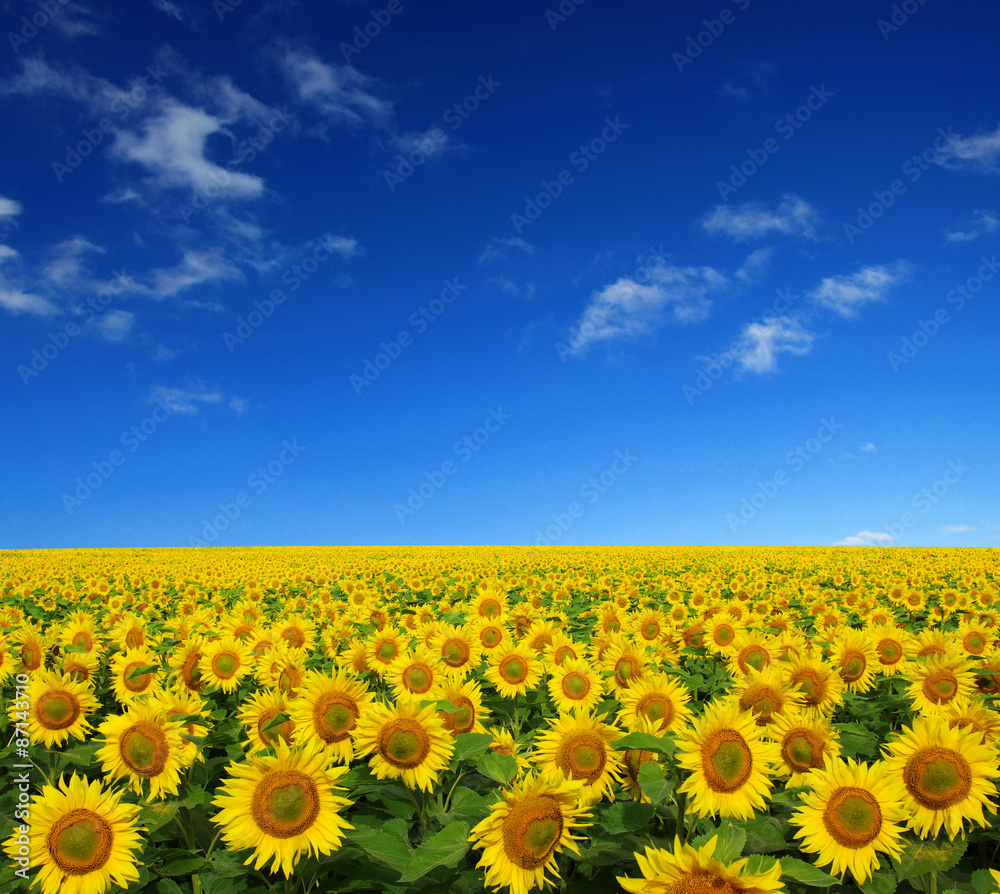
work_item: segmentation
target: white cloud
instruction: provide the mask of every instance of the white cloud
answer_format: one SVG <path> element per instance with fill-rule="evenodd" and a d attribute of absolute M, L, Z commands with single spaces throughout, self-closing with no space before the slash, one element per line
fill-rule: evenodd
<path fill-rule="evenodd" d="M 869 303 L 883 301 L 888 291 L 906 280 L 908 273 L 908 266 L 900 261 L 892 265 L 867 266 L 857 273 L 845 276 L 823 278 L 819 287 L 808 294 L 817 304 L 830 310 L 845 318 L 855 318 L 859 308 Z"/>
<path fill-rule="evenodd" d="M 980 237 L 991 233 L 1000 228 L 1000 220 L 994 212 L 986 209 L 975 209 L 974 217 L 968 229 L 959 229 L 947 231 L 945 237 L 946 243 L 960 243 L 972 241 Z"/>
<path fill-rule="evenodd" d="M 740 242 L 761 238 L 773 232 L 788 236 L 819 241 L 816 229 L 820 223 L 820 215 L 808 202 L 792 193 L 783 194 L 781 203 L 772 211 L 759 202 L 750 202 L 734 207 L 720 204 L 701 220 L 702 229 L 710 236 L 725 236 Z"/>
<path fill-rule="evenodd" d="M 877 452 L 877 447 L 870 441 L 865 441 L 860 447 L 860 451 L 868 453 L 873 453 Z"/>
<path fill-rule="evenodd" d="M 163 101 L 161 113 L 143 124 L 141 135 L 127 131 L 119 132 L 113 148 L 118 157 L 143 165 L 151 173 L 157 186 L 199 190 L 210 196 L 220 195 L 230 198 L 255 198 L 263 193 L 263 180 L 258 176 L 228 171 L 205 156 L 206 138 L 220 130 L 224 121 L 201 110 L 183 105 L 171 99 Z"/>
<path fill-rule="evenodd" d="M 1000 173 L 1000 124 L 993 132 L 969 137 L 957 137 L 950 140 L 945 149 L 941 152 L 936 160 L 938 164 L 950 169 L 962 169 L 988 173 Z"/>
<path fill-rule="evenodd" d="M 45 317 L 56 315 L 60 312 L 57 307 L 47 299 L 37 295 L 14 288 L 10 288 L 0 280 L 0 306 L 14 314 L 25 313 L 36 316 Z"/>
<path fill-rule="evenodd" d="M 21 213 L 22 207 L 19 202 L 2 196 L 0 196 L 0 223 L 12 219 Z"/>
<path fill-rule="evenodd" d="M 183 14 L 181 8 L 171 0 L 151 0 L 154 7 L 160 11 L 174 18 L 179 21 L 183 22 Z"/>
<path fill-rule="evenodd" d="M 942 532 L 947 534 L 972 532 L 976 530 L 975 526 L 964 524 L 959 524 L 957 525 L 946 525 L 942 526 Z"/>
<path fill-rule="evenodd" d="M 362 250 L 358 240 L 350 237 L 332 236 L 327 235 L 322 241 L 322 244 L 341 255 L 346 261 L 360 254 Z"/>
<path fill-rule="evenodd" d="M 575 327 L 570 341 L 572 353 L 578 353 L 594 342 L 645 335 L 667 322 L 682 323 L 699 322 L 708 316 L 712 303 L 709 295 L 729 285 L 728 278 L 711 267 L 678 267 L 663 258 L 657 258 L 646 264 L 648 282 L 640 283 L 630 278 L 622 278 L 592 295 L 590 302 Z"/>
<path fill-rule="evenodd" d="M 89 275 L 85 274 L 83 268 L 84 258 L 87 253 L 105 254 L 105 249 L 90 242 L 82 236 L 76 236 L 55 245 L 52 250 L 53 258 L 43 269 L 43 274 L 48 284 L 60 289 L 76 289 L 84 287 L 91 282 Z"/>
<path fill-rule="evenodd" d="M 151 389 L 148 402 L 153 403 L 162 402 L 170 411 L 185 414 L 195 414 L 203 404 L 217 404 L 222 402 L 223 398 L 221 393 L 217 390 L 208 390 L 199 382 L 195 386 L 183 387 L 171 387 L 160 385 L 156 385 Z"/>
<path fill-rule="evenodd" d="M 132 331 L 136 317 L 134 313 L 124 310 L 117 309 L 107 311 L 98 317 L 95 323 L 97 330 L 101 337 L 110 342 L 118 342 L 124 340 Z"/>
<path fill-rule="evenodd" d="M 200 251 L 184 249 L 181 263 L 171 268 L 160 268 L 152 271 L 152 284 L 145 289 L 151 297 L 160 299 L 174 296 L 192 286 L 219 281 L 244 279 L 243 275 L 238 268 L 225 258 L 219 249 Z"/>
<path fill-rule="evenodd" d="M 744 101 L 748 101 L 766 92 L 768 82 L 777 75 L 777 68 L 771 63 L 764 60 L 757 60 L 744 65 L 739 73 L 725 82 L 718 92 L 722 95 L 729 98 Z"/>
<path fill-rule="evenodd" d="M 861 531 L 855 535 L 847 537 L 832 544 L 834 546 L 871 546 L 892 544 L 893 538 L 886 533 L 881 532 Z"/>
<path fill-rule="evenodd" d="M 779 316 L 765 323 L 753 323 L 745 324 L 738 341 L 734 354 L 742 369 L 761 374 L 774 371 L 777 367 L 778 357 L 784 353 L 799 356 L 807 355 L 812 349 L 816 335 L 805 329 L 796 318 L 785 316 Z"/>
<path fill-rule="evenodd" d="M 512 297 L 527 300 L 532 300 L 535 296 L 535 285 L 532 283 L 527 283 L 522 286 L 510 279 L 501 275 L 489 278 L 486 284 Z"/>
<path fill-rule="evenodd" d="M 756 281 L 764 276 L 775 251 L 771 246 L 752 251 L 737 271 L 735 276 L 746 282 Z"/>
<path fill-rule="evenodd" d="M 534 248 L 523 239 L 518 237 L 494 237 L 477 259 L 477 263 L 483 264 L 498 260 L 508 260 L 507 255 L 498 246 L 518 249 L 529 255 L 534 255 Z"/>

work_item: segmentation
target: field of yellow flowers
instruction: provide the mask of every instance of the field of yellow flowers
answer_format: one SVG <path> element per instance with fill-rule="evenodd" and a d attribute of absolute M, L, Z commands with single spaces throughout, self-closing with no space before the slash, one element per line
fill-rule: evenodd
<path fill-rule="evenodd" d="M 147 894 L 526 892 L 552 888 L 582 894 L 725 894 L 738 891 L 993 892 L 1000 890 L 1000 757 L 1000 569 L 996 550 L 601 547 L 309 548 L 0 551 L 0 838 L 0 891 L 88 894 L 125 890 Z"/>

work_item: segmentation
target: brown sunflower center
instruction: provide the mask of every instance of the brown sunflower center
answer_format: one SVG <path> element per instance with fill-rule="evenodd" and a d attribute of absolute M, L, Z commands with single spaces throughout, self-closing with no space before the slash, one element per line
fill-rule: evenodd
<path fill-rule="evenodd" d="M 202 689 L 204 684 L 201 679 L 201 675 L 198 663 L 202 656 L 202 651 L 195 649 L 189 653 L 182 666 L 181 671 L 181 675 L 185 686 L 191 691 L 198 692 Z"/>
<path fill-rule="evenodd" d="M 634 785 L 638 785 L 638 774 L 642 764 L 654 759 L 654 754 L 651 752 L 633 749 L 625 751 L 624 758 L 624 762 L 629 778 Z"/>
<path fill-rule="evenodd" d="M 660 625 L 656 620 L 651 620 L 642 625 L 641 632 L 642 637 L 648 641 L 656 639 L 660 633 Z"/>
<path fill-rule="evenodd" d="M 239 656 L 235 653 L 231 651 L 223 651 L 212 657 L 212 668 L 215 675 L 220 679 L 225 680 L 232 679 L 239 669 L 241 664 Z"/>
<path fill-rule="evenodd" d="M 313 716 L 314 726 L 319 736 L 327 743 L 344 741 L 356 726 L 356 722 L 359 715 L 359 708 L 355 700 L 344 692 L 326 692 L 318 698 L 313 708 Z"/>
<path fill-rule="evenodd" d="M 404 687 L 411 692 L 418 694 L 426 693 L 433 685 L 434 679 L 433 670 L 424 662 L 416 662 L 407 666 L 401 673 L 401 680 Z"/>
<path fill-rule="evenodd" d="M 969 654 L 978 655 L 984 651 L 987 645 L 987 641 L 983 635 L 975 631 L 971 631 L 963 636 L 963 646 Z"/>
<path fill-rule="evenodd" d="M 288 839 L 300 834 L 312 827 L 318 817 L 320 808 L 320 794 L 316 783 L 308 774 L 295 770 L 274 770 L 256 784 L 251 801 L 251 813 L 260 831 L 273 838 Z"/>
<path fill-rule="evenodd" d="M 860 652 L 856 650 L 848 650 L 843 653 L 840 658 L 840 675 L 843 680 L 848 683 L 855 682 L 863 676 L 867 668 L 867 661 L 864 655 Z"/>
<path fill-rule="evenodd" d="M 525 799 L 512 805 L 503 821 L 501 831 L 506 857 L 520 869 L 534 870 L 546 863 L 559 843 L 564 829 L 564 821 L 561 806 L 555 798 L 543 795 Z"/>
<path fill-rule="evenodd" d="M 525 681 L 528 676 L 529 670 L 528 664 L 521 656 L 514 654 L 505 657 L 499 664 L 498 669 L 499 673 L 503 680 L 510 684 L 519 684 Z"/>
<path fill-rule="evenodd" d="M 488 649 L 495 648 L 502 640 L 502 632 L 498 627 L 492 626 L 488 626 L 481 629 L 479 633 L 480 642 Z"/>
<path fill-rule="evenodd" d="M 561 684 L 561 689 L 565 698 L 572 700 L 583 700 L 588 694 L 591 687 L 591 683 L 587 676 L 579 672 L 573 671 L 564 675 Z"/>
<path fill-rule="evenodd" d="M 438 712 L 438 716 L 442 721 L 446 729 L 456 734 L 469 732 L 475 724 L 476 718 L 476 712 L 475 707 L 471 700 L 463 695 L 448 700 L 459 710 L 453 713 L 443 712 Z"/>
<path fill-rule="evenodd" d="M 743 647 L 743 649 L 738 653 L 737 662 L 740 669 L 744 674 L 748 673 L 751 668 L 755 670 L 760 671 L 770 663 L 770 654 L 760 646 L 754 645 Z"/>
<path fill-rule="evenodd" d="M 676 710 L 672 699 L 660 693 L 651 693 L 642 697 L 636 708 L 637 713 L 645 716 L 652 721 L 659 721 L 659 729 L 664 730 L 670 727 L 674 719 Z"/>
<path fill-rule="evenodd" d="M 502 610 L 500 603 L 496 600 L 491 598 L 486 598 L 480 603 L 479 610 L 480 616 L 490 618 L 498 616 Z"/>
<path fill-rule="evenodd" d="M 743 736 L 733 729 L 723 729 L 713 732 L 701 746 L 702 767 L 707 785 L 715 792 L 730 793 L 739 789 L 749 778 L 753 769 L 753 756 Z"/>
<path fill-rule="evenodd" d="M 305 632 L 296 627 L 288 627 L 281 633 L 281 637 L 291 645 L 296 648 L 301 648 L 305 645 L 306 639 Z"/>
<path fill-rule="evenodd" d="M 149 664 L 144 661 L 137 661 L 131 663 L 126 666 L 122 674 L 122 681 L 126 689 L 132 692 L 143 692 L 153 683 L 153 673 L 146 673 L 135 676 L 131 676 L 134 671 Z"/>
<path fill-rule="evenodd" d="M 468 643 L 456 636 L 445 641 L 442 645 L 441 652 L 442 658 L 446 664 L 450 667 L 456 668 L 461 667 L 469 661 L 471 656 L 471 650 Z"/>
<path fill-rule="evenodd" d="M 278 675 L 278 689 L 282 692 L 294 697 L 303 680 L 303 673 L 299 668 L 293 665 L 285 665 Z"/>
<path fill-rule="evenodd" d="M 878 837 L 882 828 L 882 813 L 878 802 L 872 794 L 861 788 L 847 786 L 836 789 L 830 796 L 824 809 L 822 819 L 828 834 L 843 848 L 859 849 L 868 845 Z"/>
<path fill-rule="evenodd" d="M 616 681 L 620 687 L 625 688 L 629 686 L 631 680 L 641 674 L 641 664 L 636 658 L 629 656 L 624 656 L 618 659 L 614 667 L 614 676 Z"/>
<path fill-rule="evenodd" d="M 397 644 L 392 641 L 385 641 L 380 644 L 376 650 L 376 658 L 380 661 L 387 664 L 396 658 L 399 650 Z"/>
<path fill-rule="evenodd" d="M 598 734 L 590 731 L 582 731 L 567 735 L 560 744 L 555 759 L 556 763 L 567 775 L 571 775 L 575 779 L 583 779 L 588 784 L 592 784 L 603 774 L 607 761 L 607 751 L 605 739 Z"/>
<path fill-rule="evenodd" d="M 280 739 L 290 743 L 294 724 L 290 719 L 270 730 L 264 730 L 284 709 L 270 708 L 261 713 L 257 722 L 257 729 L 261 739 L 268 747 L 274 744 Z"/>
<path fill-rule="evenodd" d="M 110 858 L 114 841 L 114 833 L 111 826 L 104 817 L 94 811 L 78 807 L 56 820 L 47 834 L 47 849 L 53 860 L 65 875 L 81 876 L 101 869 Z"/>
<path fill-rule="evenodd" d="M 951 701 L 958 695 L 959 687 L 958 679 L 954 673 L 946 669 L 938 669 L 926 675 L 922 683 L 922 691 L 927 700 L 936 704 L 944 704 Z"/>
<path fill-rule="evenodd" d="M 666 886 L 657 889 L 659 894 L 734 894 L 746 890 L 744 885 L 737 883 L 739 887 L 734 887 L 730 882 L 719 876 L 712 873 L 699 872 L 701 873 L 684 873 Z"/>
<path fill-rule="evenodd" d="M 132 774 L 148 779 L 158 776 L 163 770 L 169 756 L 169 746 L 164 731 L 150 721 L 142 720 L 127 729 L 120 739 L 119 750 L 121 758 Z"/>
<path fill-rule="evenodd" d="M 791 679 L 792 684 L 802 690 L 805 704 L 810 707 L 815 707 L 823 704 L 827 695 L 827 683 L 822 674 L 811 668 L 803 668 L 796 672 Z"/>
<path fill-rule="evenodd" d="M 72 640 L 72 645 L 79 648 L 89 651 L 93 648 L 93 640 L 90 634 L 85 631 L 81 631 L 76 633 Z"/>
<path fill-rule="evenodd" d="M 891 666 L 896 664 L 903 658 L 903 648 L 901 643 L 897 639 L 887 637 L 880 640 L 876 648 L 880 663 L 885 666 Z"/>
<path fill-rule="evenodd" d="M 735 630 L 728 624 L 721 624 L 714 629 L 712 633 L 713 639 L 716 644 L 720 646 L 729 646 L 735 637 Z"/>
<path fill-rule="evenodd" d="M 125 638 L 125 644 L 128 649 L 137 649 L 142 647 L 145 643 L 145 635 L 140 629 L 136 628 L 130 629 Z"/>
<path fill-rule="evenodd" d="M 431 739 L 424 727 L 413 718 L 399 718 L 391 721 L 383 726 L 379 733 L 377 749 L 381 757 L 397 768 L 410 769 L 420 766 L 429 754 L 431 747 Z"/>
<path fill-rule="evenodd" d="M 781 753 L 786 763 L 799 773 L 805 773 L 812 769 L 822 769 L 825 744 L 814 732 L 806 728 L 795 728 L 786 733 L 781 744 Z"/>
<path fill-rule="evenodd" d="M 739 705 L 742 711 L 752 711 L 757 717 L 757 725 L 763 725 L 771 721 L 774 713 L 782 711 L 784 699 L 781 693 L 772 687 L 765 685 L 752 685 L 740 696 Z"/>
<path fill-rule="evenodd" d="M 82 711 L 78 700 L 72 693 L 65 690 L 54 690 L 43 693 L 38 701 L 36 709 L 36 717 L 41 726 L 51 730 L 62 730 L 76 722 Z"/>
<path fill-rule="evenodd" d="M 968 797 L 972 783 L 971 767 L 965 757 L 957 751 L 939 746 L 930 746 L 919 750 L 911 756 L 904 767 L 903 776 L 906 787 L 913 798 L 924 807 L 931 810 L 942 810 L 960 803 Z"/>

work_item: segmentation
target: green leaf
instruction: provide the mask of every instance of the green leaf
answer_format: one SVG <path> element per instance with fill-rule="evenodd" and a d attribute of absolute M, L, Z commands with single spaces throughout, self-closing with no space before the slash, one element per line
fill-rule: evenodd
<path fill-rule="evenodd" d="M 783 878 L 791 879 L 805 885 L 815 887 L 827 887 L 840 883 L 837 878 L 828 874 L 808 863 L 791 857 L 784 857 L 780 859 Z"/>
<path fill-rule="evenodd" d="M 759 874 L 764 873 L 771 869 L 777 862 L 777 858 L 769 855 L 753 854 L 748 858 L 748 862 L 744 868 L 744 873 L 749 874 Z"/>
<path fill-rule="evenodd" d="M 207 866 L 205 859 L 198 857 L 177 860 L 157 869 L 160 874 L 170 876 L 185 875 L 185 876 L 193 874 Z"/>
<path fill-rule="evenodd" d="M 607 833 L 613 835 L 637 831 L 648 826 L 654 815 L 655 807 L 651 804 L 647 804 L 630 801 L 621 801 L 613 804 L 600 815 L 599 824 Z"/>
<path fill-rule="evenodd" d="M 994 882 L 993 877 L 988 869 L 978 869 L 972 873 L 971 882 L 976 891 L 976 894 L 994 894 L 995 887 L 996 883 Z"/>
<path fill-rule="evenodd" d="M 897 886 L 896 879 L 889 862 L 888 857 L 879 857 L 879 867 L 865 883 L 859 886 L 864 894 L 893 894 Z"/>
<path fill-rule="evenodd" d="M 639 750 L 652 752 L 670 758 L 675 753 L 675 742 L 672 736 L 661 737 L 648 732 L 632 732 L 613 743 L 612 747 L 616 750 Z"/>
<path fill-rule="evenodd" d="M 449 821 L 465 820 L 474 825 L 485 817 L 489 809 L 486 798 L 468 787 L 458 786 L 452 794 L 447 815 Z"/>
<path fill-rule="evenodd" d="M 410 883 L 422 877 L 439 866 L 456 867 L 469 848 L 469 826 L 462 822 L 455 822 L 422 843 L 411 855 L 403 871 L 400 883 Z"/>
<path fill-rule="evenodd" d="M 360 816 L 353 819 L 355 829 L 346 833 L 346 840 L 364 850 L 367 854 L 380 862 L 392 867 L 398 868 L 406 865 L 412 852 L 406 842 L 400 837 L 389 831 L 362 824 Z"/>
<path fill-rule="evenodd" d="M 179 804 L 175 801 L 145 803 L 142 808 L 140 814 L 140 824 L 147 828 L 146 838 L 154 832 L 171 821 L 179 810 Z"/>
<path fill-rule="evenodd" d="M 146 665 L 132 670 L 128 675 L 126 679 L 131 681 L 147 674 L 158 673 L 160 669 L 158 665 Z"/>
<path fill-rule="evenodd" d="M 833 727 L 838 733 L 842 757 L 847 758 L 855 758 L 859 756 L 866 758 L 873 758 L 877 756 L 878 738 L 868 729 L 859 723 L 833 723 Z"/>
<path fill-rule="evenodd" d="M 896 874 L 900 882 L 936 871 L 946 871 L 955 866 L 964 854 L 968 844 L 965 840 L 959 839 L 951 842 L 941 841 L 925 841 L 907 842 L 902 854 L 896 862 Z"/>
<path fill-rule="evenodd" d="M 670 794 L 673 789 L 673 780 L 666 778 L 663 766 L 658 762 L 650 760 L 641 765 L 637 778 L 641 791 L 651 800 L 654 805 L 662 804 Z"/>
<path fill-rule="evenodd" d="M 263 727 L 262 732 L 267 732 L 286 723 L 290 718 L 289 714 L 285 712 L 281 712 L 274 717 L 268 724 Z"/>
<path fill-rule="evenodd" d="M 157 894 L 183 894 L 183 891 L 177 883 L 171 879 L 163 879 L 159 881 L 156 890 Z"/>
<path fill-rule="evenodd" d="M 506 755 L 500 755 L 493 753 L 486 753 L 481 756 L 477 764 L 477 770 L 483 775 L 506 786 L 517 774 L 518 766 L 514 758 Z"/>
<path fill-rule="evenodd" d="M 489 733 L 461 733 L 455 739 L 454 761 L 459 761 L 476 757 L 486 752 L 493 740 L 493 735 Z"/>
<path fill-rule="evenodd" d="M 429 706 L 433 706 L 435 710 L 450 714 L 455 714 L 462 710 L 461 706 L 457 706 L 446 700 L 420 700 L 420 708 L 423 709 Z"/>
<path fill-rule="evenodd" d="M 764 816 L 739 823 L 746 833 L 746 849 L 752 853 L 768 853 L 790 849 L 789 843 L 785 839 L 781 822 L 774 817 Z"/>
<path fill-rule="evenodd" d="M 695 838 L 691 845 L 700 849 L 714 837 L 719 836 L 714 853 L 713 858 L 725 863 L 730 863 L 737 859 L 741 854 L 747 838 L 747 834 L 745 829 L 735 824 L 730 820 L 726 820 L 725 824 L 716 829 Z"/>

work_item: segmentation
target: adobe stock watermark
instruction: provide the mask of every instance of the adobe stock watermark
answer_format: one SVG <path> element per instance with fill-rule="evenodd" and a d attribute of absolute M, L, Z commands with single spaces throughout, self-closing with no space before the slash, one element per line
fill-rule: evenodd
<path fill-rule="evenodd" d="M 268 298 L 253 301 L 254 309 L 244 316 L 237 316 L 235 330 L 223 332 L 222 339 L 230 354 L 234 353 L 237 346 L 245 343 L 273 314 L 276 308 L 287 300 L 287 294 L 280 288 L 274 288 Z M 327 234 L 318 239 L 313 250 L 283 272 L 280 281 L 287 286 L 289 292 L 295 292 L 335 253 L 341 254 L 338 248 L 340 238 Z"/>
<path fill-rule="evenodd" d="M 903 0 L 903 2 L 892 5 L 889 20 L 879 19 L 876 24 L 884 41 L 888 41 L 892 34 L 899 31 L 920 9 L 928 0 Z"/>
<path fill-rule="evenodd" d="M 192 536 L 188 538 L 189 545 L 195 547 L 207 547 L 213 542 L 253 504 L 253 499 L 246 491 L 242 490 L 234 495 L 231 502 L 222 501 L 218 506 L 219 514 L 210 519 L 202 519 L 201 537 Z M 281 450 L 275 459 L 251 473 L 246 480 L 246 487 L 260 497 L 306 449 L 293 438 L 292 442 L 283 441 Z"/>
<path fill-rule="evenodd" d="M 390 0 L 384 8 L 370 11 L 370 21 L 366 22 L 364 26 L 356 26 L 353 35 L 353 40 L 349 43 L 345 41 L 340 42 L 339 48 L 347 64 L 351 64 L 352 57 L 358 55 L 372 43 L 383 31 L 405 8 L 401 0 Z"/>
<path fill-rule="evenodd" d="M 227 162 L 225 168 L 217 167 L 207 173 L 210 181 L 196 188 L 188 201 L 179 203 L 174 211 L 186 223 L 205 210 L 222 195 L 224 190 L 232 183 L 231 175 L 237 172 L 243 165 L 251 162 L 275 140 L 277 134 L 285 130 L 296 118 L 296 114 L 285 109 L 272 108 L 270 118 L 260 127 L 255 135 L 237 143 L 235 156 Z"/>
<path fill-rule="evenodd" d="M 929 320 L 918 320 L 914 331 L 908 336 L 902 337 L 898 352 L 890 351 L 887 355 L 887 359 L 893 371 L 898 373 L 899 369 L 915 357 L 953 318 L 945 307 L 939 307 Z M 982 263 L 977 272 L 962 283 L 956 286 L 946 294 L 945 301 L 954 307 L 956 312 L 961 311 L 973 297 L 983 289 L 984 284 L 991 281 L 1000 269 L 996 254 L 989 257 L 981 256 Z"/>
<path fill-rule="evenodd" d="M 729 196 L 734 194 L 756 174 L 782 146 L 774 137 L 767 137 L 759 147 L 746 149 L 747 158 L 739 163 L 730 166 L 731 175 L 728 181 L 717 180 L 716 187 L 723 201 L 728 200 Z M 793 111 L 778 119 L 774 126 L 774 131 L 788 141 L 812 118 L 814 112 L 818 112 L 835 93 L 826 89 L 825 83 L 818 87 L 812 86 L 806 100 Z"/>
<path fill-rule="evenodd" d="M 627 449 L 623 451 L 616 451 L 614 459 L 609 466 L 597 475 L 590 478 L 579 488 L 580 499 L 592 506 L 639 460 Z M 585 514 L 586 508 L 581 502 L 575 500 L 567 506 L 565 512 L 551 514 L 552 523 L 547 525 L 543 532 L 540 527 L 535 529 L 535 546 L 551 545 L 560 539 L 572 526 L 574 522 Z"/>
<path fill-rule="evenodd" d="M 393 510 L 400 524 L 405 524 L 407 518 L 416 514 L 461 468 L 453 459 L 446 459 L 438 468 L 424 473 L 424 481 L 408 490 L 405 504 L 398 502 L 393 505 Z M 455 442 L 451 451 L 464 465 L 511 419 L 511 414 L 504 412 L 501 406 L 490 410 L 484 422 L 470 434 Z"/>
<path fill-rule="evenodd" d="M 585 321 L 573 333 L 568 342 L 558 341 L 554 347 L 562 363 L 566 363 L 568 358 L 582 345 L 587 343 L 609 319 L 608 314 L 598 306 L 590 313 Z M 629 278 L 644 286 L 651 282 L 653 269 L 664 265 L 667 261 L 662 245 L 658 248 L 650 247 L 638 266 Z"/>
<path fill-rule="evenodd" d="M 31 866 L 30 857 L 31 775 L 34 764 L 30 762 L 30 746 L 29 723 L 32 708 L 29 690 L 30 676 L 24 672 L 14 676 L 15 686 L 14 697 L 10 705 L 13 723 L 12 743 L 16 749 L 17 759 L 22 762 L 12 764 L 10 768 L 22 771 L 11 779 L 11 791 L 17 790 L 17 796 L 14 800 L 14 819 L 20 824 L 14 824 L 10 834 L 17 833 L 17 837 L 13 839 L 14 850 L 11 854 L 12 860 L 18 868 L 14 870 L 14 875 L 23 879 L 28 879 Z"/>
<path fill-rule="evenodd" d="M 523 213 L 512 213 L 510 218 L 516 232 L 519 236 L 524 229 L 538 219 L 567 188 L 576 181 L 570 169 L 564 169 L 551 181 L 541 181 L 542 190 L 533 197 L 525 197 Z M 620 118 L 616 115 L 614 119 L 604 118 L 604 127 L 599 134 L 587 143 L 581 145 L 570 154 L 569 163 L 580 173 L 585 172 L 630 125 L 620 123 Z"/>
<path fill-rule="evenodd" d="M 791 479 L 785 467 L 794 472 L 800 472 L 829 443 L 844 426 L 832 418 L 822 419 L 816 435 L 787 453 L 784 458 L 784 466 L 779 467 L 769 478 L 755 482 L 756 489 L 750 496 L 741 498 L 738 513 L 727 513 L 725 519 L 731 532 L 735 534 L 757 516 L 758 512 L 779 494 L 780 489 L 787 485 Z"/>
<path fill-rule="evenodd" d="M 726 28 L 735 22 L 736 16 L 732 9 L 723 8 L 716 19 L 702 20 L 704 29 L 689 37 L 685 45 L 685 52 L 674 52 L 671 57 L 679 72 L 683 73 L 685 67 L 701 56 L 704 51 L 710 47 Z M 750 0 L 731 0 L 740 12 L 745 12 L 750 4 Z"/>
<path fill-rule="evenodd" d="M 702 359 L 706 361 L 695 377 L 694 384 L 683 384 L 681 391 L 689 406 L 693 405 L 695 398 L 703 396 L 736 362 L 741 353 L 742 337 L 736 339 L 724 350 L 718 354 L 711 354 Z M 778 318 L 788 313 L 800 296 L 792 293 L 790 288 L 783 289 L 779 288 L 775 290 L 777 296 L 768 309 L 743 325 L 741 332 L 748 326 L 759 324 L 770 325 L 777 322 Z"/>
<path fill-rule="evenodd" d="M 8 32 L 7 39 L 15 55 L 55 19 L 61 15 L 69 4 L 71 0 L 40 0 L 37 4 L 38 10 L 32 14 L 30 19 L 26 16 L 22 16 L 20 21 L 21 25 L 19 32 Z"/>
<path fill-rule="evenodd" d="M 389 366 L 402 355 L 403 350 L 414 344 L 414 335 L 403 329 L 389 342 L 380 342 L 380 351 L 372 358 L 366 358 L 360 374 L 350 374 L 349 382 L 359 397 L 364 389 L 370 387 Z M 421 306 L 409 316 L 408 321 L 416 335 L 421 335 L 437 320 L 467 287 L 459 283 L 457 279 L 445 279 L 443 288 L 438 297 L 433 299 L 425 306 Z"/>
<path fill-rule="evenodd" d="M 851 245 L 861 235 L 868 231 L 884 214 L 888 208 L 892 207 L 897 199 L 905 194 L 908 188 L 901 178 L 893 179 L 886 190 L 874 190 L 873 195 L 874 201 L 865 206 L 858 205 L 855 223 L 846 222 L 841 226 Z M 911 184 L 917 182 L 924 173 L 940 160 L 946 147 L 952 144 L 956 137 L 948 127 L 947 131 L 941 128 L 937 129 L 938 136 L 932 145 L 927 147 L 920 154 L 915 154 L 901 166 L 901 173 L 907 177 Z"/>
<path fill-rule="evenodd" d="M 105 138 L 114 134 L 116 123 L 109 117 L 103 117 L 95 127 L 83 129 L 77 142 L 65 146 L 64 162 L 52 161 L 51 166 L 57 181 L 61 183 L 67 175 L 75 170 L 104 142 Z M 170 72 L 158 65 L 146 66 L 146 74 L 134 84 L 131 90 L 122 97 L 116 98 L 112 104 L 112 112 L 116 113 L 119 121 L 124 121 L 158 89 L 164 79 Z"/>
<path fill-rule="evenodd" d="M 85 305 L 82 322 L 71 321 L 64 324 L 57 332 L 48 332 L 48 341 L 39 348 L 32 349 L 30 363 L 17 365 L 16 371 L 25 386 L 42 373 L 70 344 L 72 340 L 85 333 L 87 329 L 110 304 L 115 296 L 120 294 L 129 283 L 124 270 L 118 272 L 113 270 L 113 276 L 97 294 L 89 297 Z"/>
<path fill-rule="evenodd" d="M 437 151 L 448 141 L 448 134 L 440 127 L 434 127 L 428 133 L 424 144 L 416 147 L 406 155 L 401 154 L 397 155 L 395 168 L 387 167 L 383 175 L 390 190 L 394 192 L 397 186 L 404 182 Z M 454 132 L 480 108 L 481 104 L 490 98 L 502 82 L 495 81 L 492 74 L 488 76 L 479 76 L 477 85 L 468 95 L 445 110 L 441 116 L 444 123 Z"/>
<path fill-rule="evenodd" d="M 115 448 L 105 458 L 91 463 L 93 470 L 75 479 L 75 488 L 72 493 L 63 493 L 60 498 L 68 514 L 72 515 L 73 511 L 89 499 L 114 474 L 115 470 L 123 465 L 127 458 L 127 454 Z M 122 433 L 119 440 L 129 454 L 133 453 L 156 432 L 160 425 L 175 412 L 161 400 L 157 400 L 151 414 Z"/>
<path fill-rule="evenodd" d="M 949 492 L 970 470 L 962 460 L 949 460 L 942 476 L 913 495 L 909 504 L 921 515 L 925 515 L 945 497 Z M 913 528 L 918 524 L 920 518 L 912 512 L 904 511 L 895 522 L 883 526 L 885 531 L 892 539 L 895 545 Z"/>

